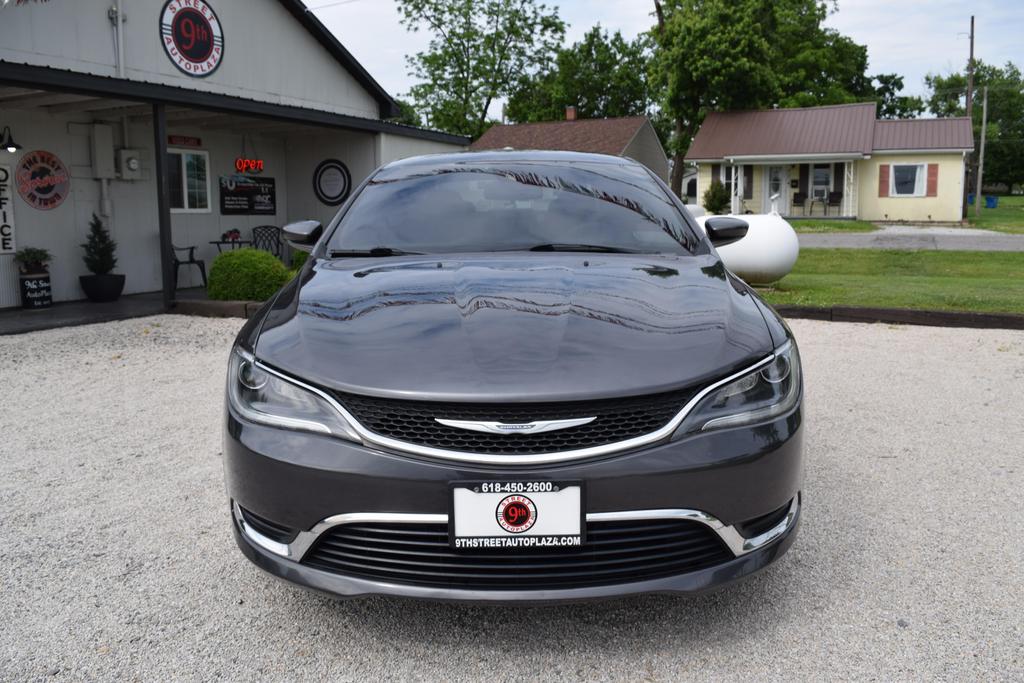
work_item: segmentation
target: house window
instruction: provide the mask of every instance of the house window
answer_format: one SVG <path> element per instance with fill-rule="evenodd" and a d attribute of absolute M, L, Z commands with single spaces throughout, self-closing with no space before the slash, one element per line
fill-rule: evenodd
<path fill-rule="evenodd" d="M 168 174 L 170 207 L 173 213 L 210 213 L 210 182 L 208 170 L 209 162 L 209 153 L 204 151 L 169 150 L 168 159 Z"/>
<path fill-rule="evenodd" d="M 729 196 L 733 197 L 734 179 L 734 167 L 730 166 L 722 166 L 720 170 L 720 180 L 728 192 Z"/>
<path fill-rule="evenodd" d="M 813 166 L 812 185 L 812 196 L 821 199 L 827 199 L 832 187 L 832 164 L 816 164 Z"/>
<path fill-rule="evenodd" d="M 911 197 L 925 197 L 925 182 L 926 176 L 924 164 L 893 164 L 890 176 L 890 196 Z"/>

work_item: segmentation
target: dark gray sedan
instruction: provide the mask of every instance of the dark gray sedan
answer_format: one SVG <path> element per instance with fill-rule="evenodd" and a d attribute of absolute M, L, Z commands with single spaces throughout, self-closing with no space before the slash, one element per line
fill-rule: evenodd
<path fill-rule="evenodd" d="M 500 152 L 419 157 L 383 166 L 366 181 L 326 227 L 308 220 L 285 228 L 294 246 L 313 250 L 304 268 L 242 329 L 229 360 L 224 467 L 238 546 L 259 567 L 290 582 L 343 596 L 385 594 L 478 602 L 576 600 L 646 592 L 695 592 L 723 585 L 762 569 L 785 552 L 794 539 L 801 508 L 802 453 L 801 368 L 797 347 L 785 323 L 744 283 L 727 271 L 713 247 L 743 238 L 747 225 L 731 217 L 712 217 L 702 230 L 662 182 L 635 161 L 598 155 L 542 152 Z"/>

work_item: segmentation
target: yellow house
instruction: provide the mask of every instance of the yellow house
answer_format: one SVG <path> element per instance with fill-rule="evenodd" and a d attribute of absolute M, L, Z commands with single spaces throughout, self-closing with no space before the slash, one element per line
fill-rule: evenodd
<path fill-rule="evenodd" d="M 773 211 L 788 217 L 815 216 L 854 218 L 871 221 L 953 222 L 961 220 L 966 155 L 973 150 L 972 127 L 969 118 L 878 120 L 874 102 L 809 108 L 715 113 L 708 114 L 684 158 L 698 165 L 697 198 L 699 204 L 714 178 L 720 180 L 731 193 L 731 213 L 767 213 Z"/>

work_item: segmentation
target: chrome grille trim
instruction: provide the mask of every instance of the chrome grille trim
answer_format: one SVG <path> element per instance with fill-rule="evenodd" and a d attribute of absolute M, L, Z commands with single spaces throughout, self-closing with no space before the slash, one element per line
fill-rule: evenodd
<path fill-rule="evenodd" d="M 788 342 L 761 360 L 739 371 L 717 381 L 697 392 L 669 422 L 661 428 L 648 434 L 618 442 L 574 450 L 553 453 L 514 455 L 458 452 L 410 443 L 381 435 L 367 429 L 329 393 L 268 366 L 257 359 L 252 360 L 260 369 L 305 389 L 324 399 L 341 414 L 366 445 L 376 446 L 389 450 L 451 461 L 493 465 L 531 465 L 557 463 L 602 456 L 630 450 L 658 442 L 670 437 L 696 405 L 714 390 L 768 364 L 788 348 Z"/>
<path fill-rule="evenodd" d="M 732 525 L 726 525 L 714 516 L 702 511 L 691 509 L 659 509 L 590 513 L 585 516 L 588 522 L 666 519 L 697 521 L 716 533 L 735 556 L 739 557 L 764 547 L 784 535 L 794 523 L 801 506 L 800 493 L 791 500 L 787 514 L 776 526 L 753 538 L 746 538 Z M 325 531 L 336 526 L 368 522 L 393 523 L 447 524 L 450 518 L 447 514 L 387 513 L 344 513 L 326 518 L 307 531 L 300 532 L 290 544 L 279 543 L 265 537 L 245 522 L 237 502 L 232 501 L 232 508 L 236 522 L 244 535 L 253 543 L 276 555 L 298 562 Z"/>

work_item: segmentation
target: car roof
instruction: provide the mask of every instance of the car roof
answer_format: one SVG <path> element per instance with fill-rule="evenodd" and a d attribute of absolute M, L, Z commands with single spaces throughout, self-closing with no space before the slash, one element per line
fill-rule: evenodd
<path fill-rule="evenodd" d="M 402 159 L 388 163 L 383 168 L 392 169 L 421 166 L 433 166 L 469 163 L 506 163 L 529 162 L 609 164 L 623 166 L 633 166 L 641 164 L 629 158 L 602 154 L 565 151 L 537 150 L 487 150 L 489 151 L 444 153 L 419 156 Z"/>

